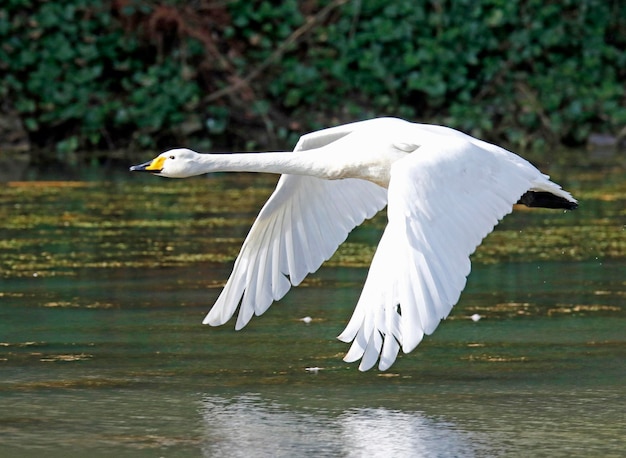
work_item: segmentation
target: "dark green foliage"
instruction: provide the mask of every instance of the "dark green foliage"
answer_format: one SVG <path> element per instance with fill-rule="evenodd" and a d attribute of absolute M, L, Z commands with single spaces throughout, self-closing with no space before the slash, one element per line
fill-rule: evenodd
<path fill-rule="evenodd" d="M 591 132 L 617 133 L 626 123 L 624 80 L 626 76 L 626 3 L 618 1 L 461 0 L 417 2 L 407 0 L 299 1 L 159 2 L 146 0 L 88 1 L 8 0 L 0 13 L 0 109 L 17 111 L 34 145 L 44 148 L 54 146 L 59 156 L 80 148 L 152 148 L 188 144 L 195 147 L 260 148 L 287 146 L 302 132 L 340 122 L 385 115 L 450 125 L 484 138 L 520 147 L 562 143 L 572 146 L 583 143 Z"/>
<path fill-rule="evenodd" d="M 138 14 L 135 8 L 128 7 L 119 10 L 117 14 L 127 14 L 129 18 L 117 17 L 106 2 L 73 0 L 68 2 L 14 1 L 0 14 L 0 69 L 3 75 L 0 85 L 0 94 L 19 114 L 35 146 L 44 147 L 55 145 L 60 156 L 78 148 L 152 147 L 155 143 L 176 139 L 183 124 L 197 106 L 200 89 L 195 81 L 185 79 L 184 60 L 178 57 L 181 49 L 173 49 L 166 55 L 159 55 L 155 46 L 147 40 L 143 29 L 125 30 L 124 21 Z M 151 13 L 149 7 L 143 14 Z"/>

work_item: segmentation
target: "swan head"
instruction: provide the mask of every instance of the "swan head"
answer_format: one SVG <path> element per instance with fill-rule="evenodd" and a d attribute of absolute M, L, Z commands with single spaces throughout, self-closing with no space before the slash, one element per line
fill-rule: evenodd
<path fill-rule="evenodd" d="M 173 149 L 162 153 L 151 161 L 142 164 L 131 166 L 129 171 L 148 172 L 157 175 L 172 178 L 184 178 L 200 174 L 198 170 L 198 163 L 197 158 L 200 154 L 188 149 L 182 148 L 180 149 Z"/>

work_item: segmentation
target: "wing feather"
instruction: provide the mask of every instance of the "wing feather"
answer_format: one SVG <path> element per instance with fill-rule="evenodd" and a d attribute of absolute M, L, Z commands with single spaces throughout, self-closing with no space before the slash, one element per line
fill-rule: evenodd
<path fill-rule="evenodd" d="M 213 325 L 225 324 L 240 307 L 235 329 L 242 329 L 255 314 L 259 315 L 265 312 L 273 302 L 283 297 L 292 286 L 300 283 L 308 273 L 316 271 L 324 261 L 330 258 L 352 229 L 374 215 L 386 205 L 387 195 L 386 189 L 367 181 L 356 179 L 330 181 L 306 176 L 282 175 L 276 189 L 261 211 L 250 231 L 235 262 L 233 271 L 215 304 L 202 323 Z"/>
<path fill-rule="evenodd" d="M 502 149 L 492 146 L 483 149 L 482 142 L 469 141 L 462 135 L 447 139 L 445 149 L 435 142 L 423 144 L 417 151 L 393 164 L 388 194 L 389 199 L 388 212 L 389 221 L 375 255 L 361 296 L 350 321 L 339 339 L 353 343 L 344 360 L 351 362 L 361 359 L 360 370 L 367 370 L 379 361 L 379 369 L 386 370 L 395 360 L 400 348 L 406 353 L 412 351 L 421 341 L 424 336 L 432 333 L 457 302 L 471 268 L 469 256 L 502 217 L 508 214 L 521 195 L 534 186 L 552 189 L 558 188 L 529 163 Z"/>

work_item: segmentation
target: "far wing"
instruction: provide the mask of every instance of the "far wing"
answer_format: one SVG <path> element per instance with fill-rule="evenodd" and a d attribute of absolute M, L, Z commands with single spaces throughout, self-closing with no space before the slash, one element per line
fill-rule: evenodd
<path fill-rule="evenodd" d="M 529 163 L 501 148 L 487 149 L 461 138 L 442 137 L 440 142 L 430 142 L 393 165 L 388 195 L 388 224 L 374 257 L 363 291 L 351 320 L 339 339 L 348 342 L 355 340 L 344 360 L 352 362 L 362 358 L 359 369 L 368 370 L 380 359 L 379 368 L 384 371 L 393 364 L 400 348 L 407 354 L 419 344 L 424 334 L 430 334 L 449 313 L 458 300 L 470 270 L 470 255 L 501 218 L 508 214 L 521 195 L 533 186 L 549 184 L 558 188 Z"/>
<path fill-rule="evenodd" d="M 235 262 L 233 271 L 217 301 L 204 320 L 203 324 L 218 325 L 226 323 L 241 305 L 235 329 L 242 329 L 254 314 L 260 315 L 266 311 L 274 301 L 283 297 L 292 285 L 296 286 L 310 273 L 316 271 L 324 261 L 330 258 L 352 229 L 384 208 L 387 198 L 387 190 L 375 184 L 360 179 L 350 179 L 331 181 L 306 176 L 282 175 L 274 192 L 259 214 L 250 231 Z"/>
<path fill-rule="evenodd" d="M 337 126 L 330 127 L 302 135 L 299 140 L 294 149 L 295 152 L 320 148 L 330 144 L 340 139 L 357 130 L 375 122 L 379 122 L 381 119 L 369 119 L 371 120 L 358 121 Z"/>

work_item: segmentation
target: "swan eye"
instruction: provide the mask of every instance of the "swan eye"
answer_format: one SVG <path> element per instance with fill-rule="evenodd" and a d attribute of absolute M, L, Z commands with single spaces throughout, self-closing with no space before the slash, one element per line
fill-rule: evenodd
<path fill-rule="evenodd" d="M 169 159 L 173 159 L 172 160 L 176 158 L 174 157 L 176 156 L 173 155 L 169 156 Z"/>

